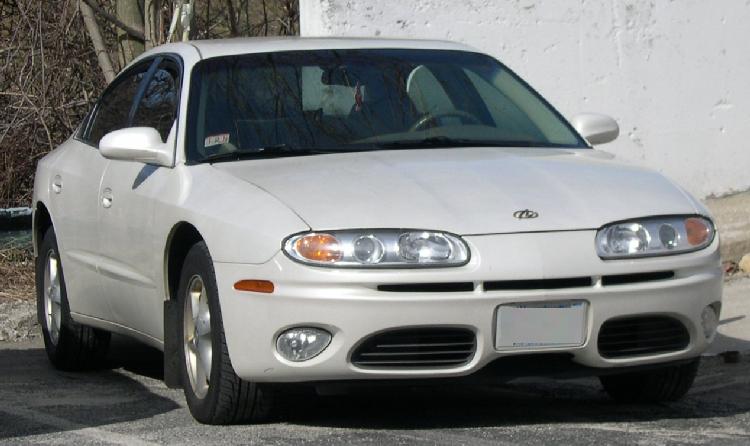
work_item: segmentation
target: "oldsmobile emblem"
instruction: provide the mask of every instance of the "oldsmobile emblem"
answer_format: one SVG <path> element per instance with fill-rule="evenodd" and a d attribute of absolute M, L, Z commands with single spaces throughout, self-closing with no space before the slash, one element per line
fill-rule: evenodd
<path fill-rule="evenodd" d="M 520 210 L 513 213 L 513 217 L 520 219 L 531 219 L 536 218 L 539 216 L 538 212 L 528 209 L 523 209 L 525 210 Z"/>

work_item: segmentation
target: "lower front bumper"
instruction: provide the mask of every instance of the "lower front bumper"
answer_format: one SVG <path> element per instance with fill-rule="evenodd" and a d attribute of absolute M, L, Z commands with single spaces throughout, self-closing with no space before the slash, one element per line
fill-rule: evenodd
<path fill-rule="evenodd" d="M 567 353 L 574 363 L 589 368 L 615 368 L 663 363 L 693 358 L 701 354 L 708 346 L 701 324 L 701 313 L 705 307 L 721 301 L 722 274 L 715 247 L 700 254 L 650 261 L 651 270 L 668 269 L 675 271 L 674 279 L 603 287 L 599 281 L 592 286 L 553 290 L 485 291 L 479 287 L 473 291 L 442 293 L 398 293 L 378 291 L 374 283 L 393 283 L 397 281 L 418 280 L 425 283 L 443 281 L 459 271 L 409 273 L 323 270 L 299 265 L 280 255 L 265 265 L 215 264 L 224 325 L 231 359 L 235 370 L 242 379 L 259 382 L 301 382 L 347 380 L 445 378 L 464 376 L 478 371 L 499 358 L 535 353 Z M 476 353 L 468 363 L 449 368 L 361 368 L 351 363 L 352 351 L 368 336 L 390 328 L 447 326 L 468 328 L 476 334 Z M 582 300 L 588 302 L 586 340 L 580 347 L 500 350 L 495 347 L 496 309 L 503 304 L 525 302 L 561 301 Z M 600 327 L 606 320 L 631 315 L 662 315 L 678 319 L 687 329 L 691 338 L 688 346 L 682 350 L 666 353 L 614 359 L 603 358 L 596 347 Z M 321 354 L 307 361 L 296 363 L 285 360 L 275 350 L 276 337 L 286 329 L 300 326 L 322 327 L 334 335 L 331 343 Z M 238 292 L 231 285 L 241 279 L 270 279 L 277 285 L 274 294 Z M 480 264 L 469 264 L 461 277 L 482 277 L 486 272 Z M 624 263 L 605 266 L 620 274 Z M 478 237 L 471 241 L 475 244 L 489 242 Z"/>

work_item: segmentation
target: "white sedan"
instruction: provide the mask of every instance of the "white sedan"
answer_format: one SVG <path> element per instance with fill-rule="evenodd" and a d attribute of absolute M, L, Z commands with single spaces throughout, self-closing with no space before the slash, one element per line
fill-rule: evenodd
<path fill-rule="evenodd" d="M 598 375 L 608 394 L 621 401 L 651 402 L 679 399 L 692 386 L 700 355 L 714 338 L 721 308 L 722 276 L 716 230 L 703 204 L 657 172 L 617 163 L 591 147 L 617 138 L 618 124 L 603 115 L 583 114 L 568 121 L 505 65 L 473 48 L 450 42 L 364 39 L 240 39 L 169 44 L 144 53 L 111 83 L 74 135 L 38 163 L 33 202 L 39 316 L 49 359 L 61 369 L 94 367 L 106 352 L 110 332 L 128 335 L 164 351 L 166 384 L 183 387 L 191 413 L 200 422 L 217 424 L 261 420 L 268 416 L 281 383 L 315 383 L 366 380 L 407 380 L 488 376 L 499 382 L 523 375 Z"/>

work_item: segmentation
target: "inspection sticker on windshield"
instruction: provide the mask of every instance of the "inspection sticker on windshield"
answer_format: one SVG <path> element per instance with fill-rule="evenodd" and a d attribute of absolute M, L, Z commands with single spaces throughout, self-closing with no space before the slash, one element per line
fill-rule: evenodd
<path fill-rule="evenodd" d="M 224 134 L 212 135 L 205 138 L 204 147 L 209 147 L 222 144 L 228 143 L 230 137 L 229 133 L 222 133 Z"/>

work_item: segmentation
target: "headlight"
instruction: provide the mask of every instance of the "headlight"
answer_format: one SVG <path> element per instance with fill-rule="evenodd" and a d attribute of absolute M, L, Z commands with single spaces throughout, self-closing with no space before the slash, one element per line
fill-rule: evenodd
<path fill-rule="evenodd" d="M 457 266 L 466 264 L 469 259 L 469 248 L 459 236 L 443 232 L 418 230 L 343 230 L 345 231 L 311 232 L 293 235 L 283 242 L 283 251 L 293 259 L 302 263 L 313 265 L 343 267 L 424 267 Z"/>
<path fill-rule="evenodd" d="M 616 223 L 605 226 L 598 231 L 596 238 L 596 247 L 598 255 L 604 259 L 627 258 L 666 255 L 689 252 L 705 248 L 713 241 L 715 230 L 711 221 L 704 217 L 695 216 L 663 217 L 641 219 Z"/>

